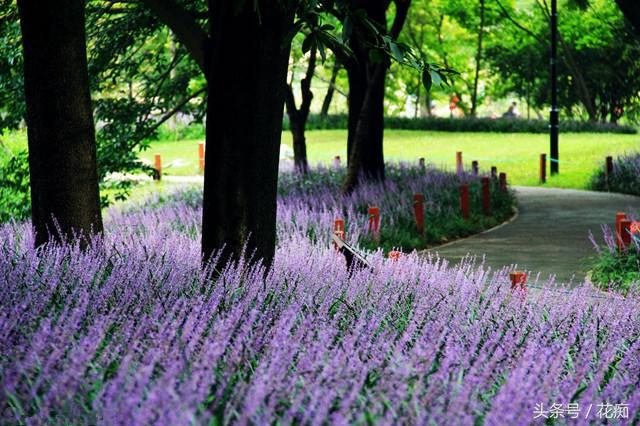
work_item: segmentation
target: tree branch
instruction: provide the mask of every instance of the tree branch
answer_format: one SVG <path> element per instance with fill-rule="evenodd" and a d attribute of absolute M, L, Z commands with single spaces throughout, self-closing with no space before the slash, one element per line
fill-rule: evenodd
<path fill-rule="evenodd" d="M 187 50 L 203 72 L 205 69 L 205 64 L 204 43 L 207 38 L 207 34 L 196 21 L 191 13 L 180 6 L 172 0 L 142 0 L 143 2 L 159 20 L 169 27 L 175 35 L 179 42 L 184 45 Z"/>

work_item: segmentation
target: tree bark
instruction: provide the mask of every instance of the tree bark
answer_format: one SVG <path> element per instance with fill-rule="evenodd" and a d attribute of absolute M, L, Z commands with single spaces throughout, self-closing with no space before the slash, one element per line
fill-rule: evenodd
<path fill-rule="evenodd" d="M 84 11 L 84 2 L 69 0 L 51 3 L 18 0 L 24 55 L 24 78 L 27 113 L 32 216 L 36 246 L 42 245 L 51 239 L 60 241 L 75 237 L 80 238 L 80 244 L 86 248 L 90 234 L 103 232 L 97 174 L 95 133 L 92 113 L 87 66 Z"/>
<path fill-rule="evenodd" d="M 343 186 L 344 192 L 350 192 L 357 186 L 361 178 L 380 180 L 384 180 L 385 174 L 383 147 L 384 123 L 384 99 L 385 79 L 388 63 L 371 63 L 368 50 L 355 33 L 350 43 L 355 56 L 346 66 L 350 88 L 349 97 L 348 147 L 348 174 Z M 386 12 L 390 2 L 385 0 L 355 1 L 354 9 L 361 9 L 365 10 L 369 19 L 380 27 L 382 31 L 386 32 Z M 407 16 L 410 0 L 397 0 L 396 5 L 396 13 L 389 34 L 393 39 L 397 39 Z M 361 125 L 360 121 L 364 120 L 365 124 Z"/>
<path fill-rule="evenodd" d="M 209 89 L 206 130 L 206 163 L 204 187 L 202 249 L 204 262 L 208 262 L 217 251 L 221 251 L 220 264 L 239 259 L 245 253 L 256 261 L 262 260 L 266 266 L 271 263 L 275 252 L 276 234 L 276 199 L 279 153 L 288 61 L 290 46 L 285 40 L 293 24 L 295 2 L 279 2 L 277 6 L 265 0 L 257 2 L 258 8 L 254 11 L 254 2 L 246 2 L 238 12 L 236 3 L 223 0 L 210 0 L 211 39 L 206 50 L 205 66 Z"/>
<path fill-rule="evenodd" d="M 340 64 L 336 58 L 327 90 L 322 104 L 320 116 L 324 118 L 328 116 L 329 109 L 332 101 L 335 90 L 335 85 L 338 73 L 340 69 Z"/>
<path fill-rule="evenodd" d="M 310 110 L 311 103 L 313 99 L 313 93 L 311 90 L 311 81 L 315 72 L 316 62 L 316 45 L 310 49 L 310 55 L 306 73 L 300 83 L 302 100 L 299 108 L 296 107 L 294 94 L 292 85 L 287 85 L 285 97 L 285 105 L 288 116 L 289 116 L 290 130 L 292 134 L 294 155 L 294 163 L 296 170 L 304 174 L 308 173 L 308 166 L 306 146 L 305 130 Z"/>
<path fill-rule="evenodd" d="M 474 117 L 476 116 L 477 102 L 478 91 L 479 75 L 481 66 L 483 42 L 483 38 L 485 19 L 485 0 L 480 0 L 480 22 L 478 32 L 477 46 L 475 62 L 476 62 L 475 72 L 473 86 L 471 101 L 471 108 L 470 115 Z"/>

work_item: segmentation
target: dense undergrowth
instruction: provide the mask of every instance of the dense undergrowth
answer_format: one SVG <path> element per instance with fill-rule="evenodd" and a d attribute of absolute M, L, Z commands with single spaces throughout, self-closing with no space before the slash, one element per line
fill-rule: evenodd
<path fill-rule="evenodd" d="M 381 251 L 368 255 L 373 269 L 347 271 L 342 257 L 329 244 L 336 200 L 315 196 L 324 186 L 315 181 L 307 185 L 283 184 L 279 200 L 303 199 L 278 212 L 278 244 L 274 266 L 268 270 L 243 263 L 200 270 L 200 194 L 190 191 L 125 209 L 109 211 L 105 236 L 83 253 L 76 244 L 53 245 L 33 251 L 29 226 L 15 223 L 0 226 L 0 424 L 188 425 L 193 424 L 531 424 L 540 403 L 547 412 L 555 404 L 579 404 L 585 423 L 602 424 L 595 407 L 601 403 L 626 404 L 629 413 L 624 423 L 640 422 L 640 293 L 599 293 L 586 285 L 557 292 L 557 288 L 527 293 L 511 289 L 506 270 L 490 271 L 468 260 L 455 268 L 440 260 L 408 253 L 396 261 L 386 259 Z M 365 236 L 365 227 L 351 223 L 347 234 L 354 243 Z M 342 207 L 346 217 L 361 217 L 357 207 Z"/>
<path fill-rule="evenodd" d="M 616 157 L 613 162 L 613 173 L 607 178 L 604 167 L 599 169 L 592 178 L 591 185 L 592 189 L 602 191 L 609 191 L 636 195 L 640 195 L 640 153 L 636 153 Z"/>

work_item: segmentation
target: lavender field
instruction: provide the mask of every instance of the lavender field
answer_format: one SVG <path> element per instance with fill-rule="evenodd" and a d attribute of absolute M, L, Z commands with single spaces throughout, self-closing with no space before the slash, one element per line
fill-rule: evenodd
<path fill-rule="evenodd" d="M 201 192 L 194 190 L 109 213 L 104 238 L 94 240 L 89 250 L 81 251 L 76 243 L 33 250 L 33 236 L 26 225 L 13 223 L 0 228 L 0 424 L 190 425 L 195 424 L 392 424 L 497 425 L 554 422 L 561 424 L 631 424 L 640 422 L 640 293 L 604 293 L 585 285 L 570 289 L 511 291 L 507 270 L 492 271 L 470 261 L 454 268 L 438 258 L 425 258 L 414 252 L 392 262 L 380 250 L 367 255 L 373 269 L 347 271 L 342 257 L 329 244 L 333 221 L 339 215 L 346 219 L 348 241 L 367 247 L 367 203 L 381 206 L 383 228 L 398 229 L 411 222 L 411 192 L 427 194 L 427 217 L 457 219 L 457 177 L 430 170 L 425 174 L 401 167 L 392 168 L 384 191 L 369 183 L 349 197 L 336 197 L 329 170 L 306 182 L 284 175 L 278 202 L 278 245 L 274 265 L 268 269 L 242 263 L 217 268 L 214 261 L 203 271 L 200 265 Z M 495 200 L 495 206 L 511 207 L 507 200 Z"/>

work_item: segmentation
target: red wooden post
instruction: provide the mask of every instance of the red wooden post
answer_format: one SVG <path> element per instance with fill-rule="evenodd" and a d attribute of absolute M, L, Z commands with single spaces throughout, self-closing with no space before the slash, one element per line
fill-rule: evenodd
<path fill-rule="evenodd" d="M 457 173 L 458 175 L 462 175 L 463 171 L 463 166 L 462 153 L 463 152 L 460 151 L 456 152 L 456 167 Z"/>
<path fill-rule="evenodd" d="M 334 157 L 333 164 L 334 168 L 340 168 L 341 163 L 341 159 L 339 155 Z"/>
<path fill-rule="evenodd" d="M 631 221 L 627 219 L 620 220 L 620 233 L 621 245 L 623 249 L 631 245 Z"/>
<path fill-rule="evenodd" d="M 199 168 L 200 172 L 204 172 L 205 164 L 205 146 L 204 142 L 199 142 L 198 148 L 199 162 Z"/>
<path fill-rule="evenodd" d="M 369 231 L 373 236 L 374 240 L 379 241 L 379 229 L 380 224 L 379 207 L 373 206 L 368 208 L 369 218 Z"/>
<path fill-rule="evenodd" d="M 460 187 L 460 201 L 462 217 L 465 219 L 469 219 L 470 215 L 469 192 L 469 188 L 467 184 L 461 184 Z"/>
<path fill-rule="evenodd" d="M 490 177 L 482 177 L 481 181 L 482 187 L 482 205 L 484 214 L 488 216 L 491 215 L 490 187 Z"/>
<path fill-rule="evenodd" d="M 623 212 L 619 212 L 617 213 L 616 214 L 615 225 L 615 229 L 616 241 L 618 249 L 621 250 L 622 248 L 621 226 L 621 222 L 627 218 L 626 214 Z"/>
<path fill-rule="evenodd" d="M 418 234 L 421 235 L 424 233 L 424 195 L 419 193 L 413 194 L 413 201 L 414 213 L 416 222 L 416 226 Z"/>
<path fill-rule="evenodd" d="M 479 172 L 479 166 L 478 161 L 474 160 L 473 162 L 472 160 L 472 172 L 474 176 L 478 176 Z"/>
<path fill-rule="evenodd" d="M 423 157 L 419 158 L 419 168 L 423 171 L 425 171 L 426 167 L 425 159 L 426 158 Z"/>
<path fill-rule="evenodd" d="M 496 166 L 492 166 L 491 169 L 491 178 L 493 179 L 497 179 L 498 177 L 497 167 Z"/>
<path fill-rule="evenodd" d="M 162 172 L 162 168 L 161 155 L 159 154 L 155 154 L 155 167 L 157 174 L 157 180 L 161 180 Z"/>
<path fill-rule="evenodd" d="M 542 153 L 541 155 L 540 153 L 540 182 L 542 183 L 546 183 L 546 154 Z"/>
<path fill-rule="evenodd" d="M 526 290 L 526 283 L 527 277 L 525 273 L 521 271 L 516 271 L 511 273 L 510 272 L 511 288 L 512 290 L 518 288 L 522 290 Z"/>
<path fill-rule="evenodd" d="M 345 230 L 345 221 L 342 219 L 336 219 L 334 222 L 334 234 L 341 238 L 343 240 L 345 240 L 346 233 Z"/>
<path fill-rule="evenodd" d="M 507 190 L 507 178 L 506 173 L 502 172 L 499 175 L 499 185 L 500 189 L 502 192 L 506 192 Z"/>
<path fill-rule="evenodd" d="M 613 160 L 612 156 L 607 156 L 605 162 L 605 176 L 608 182 L 613 173 Z"/>
<path fill-rule="evenodd" d="M 402 252 L 393 250 L 388 253 L 388 257 L 393 261 L 397 261 L 401 258 Z"/>

